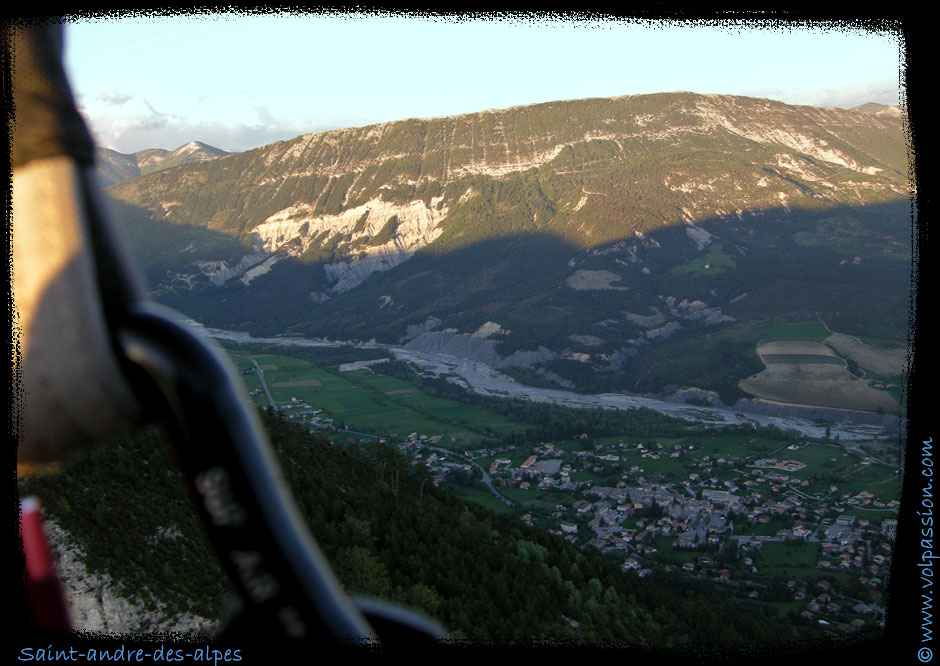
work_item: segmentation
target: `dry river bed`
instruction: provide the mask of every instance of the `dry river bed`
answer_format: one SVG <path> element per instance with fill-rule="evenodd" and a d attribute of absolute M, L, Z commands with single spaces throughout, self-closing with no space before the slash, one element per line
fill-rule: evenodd
<path fill-rule="evenodd" d="M 462 380 L 462 384 L 480 394 L 550 403 L 579 408 L 627 409 L 644 407 L 689 421 L 714 425 L 752 423 L 764 426 L 773 425 L 785 430 L 795 430 L 807 437 L 825 437 L 825 427 L 806 419 L 746 413 L 734 409 L 708 408 L 642 396 L 622 393 L 584 394 L 567 391 L 526 386 L 480 362 L 457 357 L 377 344 L 359 344 L 355 347 L 388 349 L 398 360 L 409 361 L 425 370 L 436 374 L 455 375 Z M 210 337 L 234 342 L 274 344 L 289 347 L 339 346 L 347 343 L 299 338 L 255 338 L 243 332 L 204 328 Z M 875 437 L 897 436 L 897 431 L 871 425 L 840 423 L 831 427 L 831 436 L 844 440 L 857 441 L 870 440 Z"/>

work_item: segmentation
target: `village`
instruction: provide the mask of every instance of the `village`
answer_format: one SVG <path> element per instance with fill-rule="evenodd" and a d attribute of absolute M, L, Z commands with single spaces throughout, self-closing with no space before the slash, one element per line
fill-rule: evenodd
<path fill-rule="evenodd" d="M 397 446 L 417 464 L 426 464 L 439 484 L 459 473 L 473 475 L 472 461 L 495 457 L 485 470 L 497 493 L 515 488 L 521 491 L 559 491 L 570 495 L 574 502 L 554 506 L 547 530 L 575 544 L 593 548 L 621 562 L 621 570 L 645 577 L 659 566 L 665 573 L 708 578 L 737 587 L 752 600 L 767 596 L 776 601 L 790 600 L 801 606 L 799 617 L 848 633 L 883 621 L 884 584 L 889 570 L 896 518 L 898 500 L 880 501 L 869 492 L 832 494 L 826 501 L 815 501 L 803 491 L 809 484 L 786 474 L 807 468 L 803 462 L 763 458 L 753 461 L 735 477 L 722 481 L 711 475 L 716 468 L 735 469 L 741 461 L 707 455 L 691 463 L 698 470 L 679 483 L 661 483 L 655 471 L 655 462 L 665 456 L 672 460 L 693 454 L 675 445 L 670 450 L 658 445 L 617 443 L 650 463 L 648 470 L 634 463 L 625 469 L 614 486 L 574 480 L 580 471 L 603 472 L 599 466 L 622 462 L 623 456 L 608 452 L 575 451 L 573 462 L 566 462 L 565 450 L 547 442 L 534 449 L 519 466 L 512 466 L 511 451 L 475 450 L 463 456 L 442 452 L 438 438 L 412 434 Z M 773 586 L 762 573 L 761 554 L 772 543 L 779 550 L 790 543 L 815 553 L 812 576 L 795 566 Z M 530 525 L 543 524 L 530 510 L 518 516 Z M 882 519 L 875 524 L 867 515 L 874 510 Z M 779 582 L 787 587 L 781 596 Z"/>
<path fill-rule="evenodd" d="M 617 562 L 625 574 L 646 577 L 655 573 L 708 580 L 727 586 L 729 594 L 756 602 L 768 602 L 805 621 L 831 627 L 833 631 L 848 633 L 883 624 L 885 584 L 890 567 L 898 504 L 896 484 L 881 484 L 880 496 L 858 483 L 845 483 L 856 472 L 877 468 L 887 481 L 898 463 L 883 442 L 762 442 L 752 438 L 722 456 L 706 441 L 694 444 L 655 440 L 633 441 L 627 437 L 593 441 L 587 434 L 570 441 L 523 446 L 450 451 L 446 435 L 421 433 L 372 435 L 347 430 L 323 412 L 293 398 L 278 408 L 286 417 L 333 436 L 392 445 L 415 465 L 425 465 L 434 480 L 478 501 L 486 497 L 531 526 L 540 527 L 582 548 L 593 548 Z"/>

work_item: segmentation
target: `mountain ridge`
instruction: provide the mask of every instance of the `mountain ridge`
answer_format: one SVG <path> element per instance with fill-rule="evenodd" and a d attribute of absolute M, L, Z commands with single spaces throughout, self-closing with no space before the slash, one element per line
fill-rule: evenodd
<path fill-rule="evenodd" d="M 120 198 L 158 211 L 165 218 L 221 230 L 270 253 L 277 250 L 314 260 L 327 256 L 353 259 L 364 253 L 377 268 L 394 265 L 447 232 L 446 216 L 459 204 L 472 204 L 481 189 L 471 181 L 458 192 L 443 192 L 449 186 L 474 175 L 497 179 L 539 168 L 546 163 L 580 161 L 571 148 L 574 144 L 611 158 L 626 152 L 622 142 L 632 139 L 665 141 L 670 135 L 727 132 L 739 142 L 770 144 L 801 151 L 799 159 L 784 153 L 765 167 L 760 180 L 748 184 L 765 189 L 780 179 L 799 195 L 847 204 L 846 196 L 824 178 L 836 168 L 866 176 L 849 196 L 863 201 L 873 195 L 858 188 L 888 191 L 897 197 L 905 193 L 899 178 L 878 178 L 881 173 L 902 177 L 903 144 L 887 165 L 810 134 L 781 131 L 758 120 L 756 125 L 739 122 L 733 115 L 714 112 L 714 103 L 740 107 L 743 99 L 763 113 L 768 109 L 797 109 L 799 113 L 859 120 L 853 112 L 813 107 L 791 107 L 767 100 L 683 93 L 558 102 L 425 121 L 409 120 L 309 134 L 239 154 L 260 157 L 260 164 L 246 165 L 254 178 L 246 188 L 245 179 L 223 185 L 242 199 L 227 207 L 221 202 L 205 213 L 171 210 L 187 205 L 159 194 L 179 190 L 174 176 L 120 184 L 113 192 Z M 507 159 L 509 140 L 494 143 L 487 156 L 487 141 L 476 141 L 473 123 L 523 112 L 529 115 L 574 105 L 573 112 L 613 104 L 648 105 L 662 99 L 680 110 L 669 128 L 654 128 L 651 114 L 636 113 L 630 133 L 587 129 L 556 140 L 547 139 Z M 548 217 L 569 218 L 553 225 L 557 233 L 595 245 L 614 239 L 616 232 L 597 233 L 597 224 L 589 220 L 586 236 L 581 218 L 615 213 L 598 200 L 597 190 L 585 183 L 556 199 L 558 210 L 547 204 L 545 194 L 535 191 L 531 227 L 542 227 Z M 756 199 L 751 186 L 747 203 L 726 188 L 721 194 L 732 204 L 705 211 L 688 195 L 715 190 L 715 181 L 697 182 L 674 170 L 662 183 L 647 183 L 647 189 L 661 200 L 672 194 L 678 205 L 649 210 L 642 203 L 637 212 L 660 218 L 663 224 L 690 223 L 706 214 L 741 215 Z M 452 136 L 462 122 L 469 123 L 468 145 L 452 140 L 456 147 L 429 149 L 429 134 L 446 134 L 448 128 L 431 128 L 450 123 Z M 392 236 L 379 245 L 372 240 L 394 215 L 400 223 Z M 760 205 L 789 205 L 790 194 L 781 190 Z M 336 283 L 342 281 L 346 266 L 333 260 L 330 270 Z M 192 169 L 186 176 L 196 184 L 208 184 L 204 175 Z M 389 149 L 403 138 L 411 153 Z M 495 135 L 506 135 L 503 119 L 492 126 Z M 272 189 L 271 205 L 266 205 L 260 192 Z M 649 220 L 634 226 L 641 232 L 652 228 Z M 354 142 L 355 150 L 338 148 Z M 734 184 L 739 192 L 745 189 L 743 182 Z M 675 125 L 685 116 L 686 128 Z M 882 120 L 867 112 L 863 118 Z M 691 124 L 689 114 L 702 121 Z"/>
<path fill-rule="evenodd" d="M 143 253 L 153 253 L 148 233 L 187 234 L 176 258 L 149 263 L 156 294 L 217 326 L 274 327 L 280 332 L 367 340 L 378 335 L 395 343 L 430 317 L 467 336 L 489 321 L 510 331 L 493 346 L 498 356 L 543 360 L 543 369 L 570 381 L 590 366 L 595 380 L 622 372 L 650 349 L 689 327 L 705 335 L 732 335 L 756 345 L 755 316 L 767 331 L 773 320 L 829 318 L 840 332 L 902 340 L 907 313 L 880 303 L 881 324 L 859 310 L 863 287 L 902 302 L 909 274 L 910 191 L 903 116 L 868 105 L 859 110 L 825 109 L 732 95 L 663 94 L 555 102 L 428 120 L 415 119 L 308 134 L 252 150 L 152 173 L 109 187 L 125 227 L 133 228 Z M 788 282 L 811 291 L 806 275 L 822 280 L 819 295 L 782 288 Z M 754 352 L 746 366 L 752 375 L 761 369 Z"/>
<path fill-rule="evenodd" d="M 96 147 L 96 170 L 102 182 L 106 185 L 111 185 L 159 170 L 193 162 L 234 154 L 198 141 L 191 141 L 172 151 L 161 149 L 144 149 L 128 155 L 105 147 Z"/>

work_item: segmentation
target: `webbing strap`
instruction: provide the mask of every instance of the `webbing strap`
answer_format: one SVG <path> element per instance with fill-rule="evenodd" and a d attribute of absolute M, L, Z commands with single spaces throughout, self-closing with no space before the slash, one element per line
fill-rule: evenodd
<path fill-rule="evenodd" d="M 143 405 L 166 426 L 175 457 L 221 564 L 234 583 L 253 632 L 309 641 L 362 645 L 407 646 L 437 645 L 446 638 L 445 630 L 431 620 L 394 605 L 367 599 L 351 599 L 343 590 L 302 519 L 287 486 L 256 411 L 231 363 L 212 341 L 170 309 L 144 301 L 130 308 L 115 332 L 125 359 L 125 370 Z"/>
<path fill-rule="evenodd" d="M 25 413 L 19 460 L 55 460 L 94 437 L 106 435 L 141 418 L 162 423 L 167 429 L 173 451 L 223 569 L 230 576 L 243 606 L 240 625 L 258 635 L 279 636 L 317 643 L 388 644 L 436 643 L 446 635 L 439 626 L 407 611 L 381 602 L 355 601 L 346 595 L 301 518 L 286 485 L 260 421 L 234 369 L 217 346 L 174 311 L 145 300 L 143 285 L 90 186 L 91 142 L 71 96 L 61 62 L 61 27 L 47 24 L 15 33 L 14 95 L 17 119 L 14 141 L 14 273 L 14 297 L 20 310 L 23 339 L 21 375 Z M 64 378 L 63 367 L 80 370 Z M 51 256 L 62 260 L 50 266 Z"/>
<path fill-rule="evenodd" d="M 245 395 L 230 364 L 174 312 L 152 303 L 141 303 L 129 310 L 115 333 L 127 361 L 126 369 L 141 403 L 160 416 L 167 429 L 173 451 L 223 569 L 228 573 L 241 599 L 269 621 L 268 629 L 286 637 L 324 639 L 363 644 L 376 640 L 367 623 L 343 591 L 309 533 L 289 495 L 258 416 Z"/>

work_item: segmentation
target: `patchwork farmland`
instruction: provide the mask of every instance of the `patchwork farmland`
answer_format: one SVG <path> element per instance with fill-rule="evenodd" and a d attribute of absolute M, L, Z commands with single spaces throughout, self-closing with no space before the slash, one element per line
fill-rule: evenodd
<path fill-rule="evenodd" d="M 889 412 L 897 410 L 898 402 L 887 389 L 892 380 L 899 382 L 906 352 L 900 349 L 878 350 L 852 337 L 829 331 L 821 322 L 780 325 L 771 330 L 757 345 L 756 352 L 766 367 L 763 371 L 740 382 L 739 387 L 760 399 L 786 404 L 805 405 L 874 412 Z"/>

